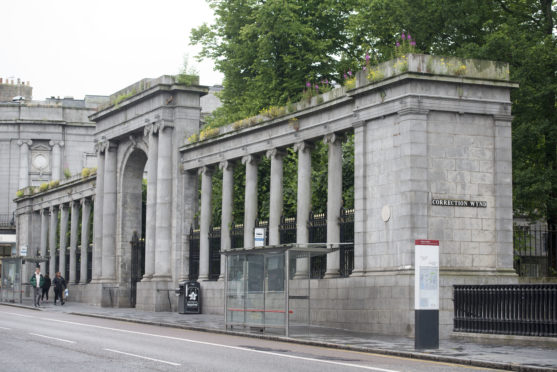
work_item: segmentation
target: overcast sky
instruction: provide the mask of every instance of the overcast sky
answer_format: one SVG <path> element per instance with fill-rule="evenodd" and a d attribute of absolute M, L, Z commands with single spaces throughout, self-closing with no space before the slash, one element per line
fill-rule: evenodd
<path fill-rule="evenodd" d="M 212 23 L 213 12 L 204 0 L 93 0 L 3 0 L 0 8 L 0 77 L 18 79 L 31 82 L 34 100 L 42 100 L 51 96 L 82 98 L 87 94 L 109 95 L 145 77 L 153 78 L 165 74 L 175 74 L 179 72 L 186 54 L 190 56 L 189 61 L 199 72 L 202 85 L 221 84 L 222 74 L 213 71 L 212 61 L 197 63 L 193 58 L 200 49 L 189 46 L 189 31 L 205 22 Z"/>

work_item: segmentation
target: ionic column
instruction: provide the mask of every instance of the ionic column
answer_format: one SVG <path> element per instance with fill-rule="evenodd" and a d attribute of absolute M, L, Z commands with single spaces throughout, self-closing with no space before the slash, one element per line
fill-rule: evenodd
<path fill-rule="evenodd" d="M 29 146 L 32 145 L 32 140 L 20 140 L 17 142 L 20 147 L 20 153 L 19 160 L 20 158 L 19 171 L 19 189 L 25 188 L 25 187 L 29 186 Z"/>
<path fill-rule="evenodd" d="M 61 149 L 64 145 L 64 141 L 50 141 L 49 143 L 52 148 L 52 162 L 51 173 L 52 171 L 51 178 L 53 180 L 57 180 L 61 179 Z"/>
<path fill-rule="evenodd" d="M 209 231 L 211 224 L 211 211 L 212 189 L 212 169 L 208 167 L 204 167 L 199 170 L 201 177 L 201 204 L 200 227 L 200 248 L 199 271 L 199 280 L 209 280 Z"/>
<path fill-rule="evenodd" d="M 222 205 L 221 228 L 221 253 L 231 249 L 231 244 L 230 227 L 233 221 L 233 176 L 234 164 L 230 161 L 227 160 L 220 163 L 219 165 L 223 172 L 222 191 Z M 224 255 L 221 255 L 221 266 L 219 280 L 223 280 L 225 271 L 225 259 Z"/>
<path fill-rule="evenodd" d="M 40 210 L 41 220 L 41 224 L 40 247 L 40 255 L 42 258 L 46 258 L 47 252 L 48 230 L 48 223 L 47 219 L 48 213 L 47 209 L 44 208 Z M 42 273 L 46 273 L 46 262 L 40 262 L 40 268 Z"/>
<path fill-rule="evenodd" d="M 117 144 L 109 143 L 105 152 L 104 179 L 102 222 L 102 280 L 110 282 L 115 280 L 115 249 L 116 227 L 116 178 L 117 156 Z"/>
<path fill-rule="evenodd" d="M 49 247 L 50 255 L 49 270 L 49 274 L 52 279 L 55 273 L 56 247 L 56 236 L 58 217 L 58 211 L 56 206 L 50 206 L 50 216 L 49 239 Z"/>
<path fill-rule="evenodd" d="M 76 276 L 76 255 L 78 234 L 79 212 L 79 201 L 71 201 L 70 204 L 71 211 L 70 234 L 70 265 L 69 278 L 66 278 L 67 282 L 73 284 L 77 283 Z"/>
<path fill-rule="evenodd" d="M 353 124 L 354 130 L 354 203 L 355 207 L 354 218 L 354 268 L 350 277 L 364 276 L 366 271 L 366 254 L 365 250 L 366 232 L 367 217 L 366 212 L 366 159 L 366 128 L 365 121 L 358 121 Z"/>
<path fill-rule="evenodd" d="M 81 221 L 82 221 L 81 228 L 81 253 L 80 276 L 80 284 L 86 284 L 88 279 L 88 257 L 89 235 L 89 222 L 91 210 L 91 202 L 87 199 L 81 199 L 82 210 Z"/>
<path fill-rule="evenodd" d="M 148 158 L 147 181 L 146 219 L 145 224 L 146 228 L 145 245 L 145 272 L 142 280 L 146 281 L 150 280 L 154 274 L 155 270 L 156 216 L 157 179 L 158 138 L 155 134 L 156 125 L 150 124 L 145 127 L 144 134 L 148 139 Z"/>
<path fill-rule="evenodd" d="M 328 145 L 328 184 L 327 207 L 327 243 L 340 243 L 340 214 L 342 206 L 342 138 L 337 134 L 327 134 L 324 139 L 324 143 Z M 327 268 L 324 278 L 335 278 L 340 276 L 340 251 L 338 250 L 327 254 Z"/>
<path fill-rule="evenodd" d="M 97 165 L 96 190 L 94 200 L 94 214 L 93 219 L 94 238 L 92 254 L 92 282 L 96 282 L 99 281 L 102 275 L 102 256 L 103 234 L 103 206 L 104 184 L 104 173 L 105 157 L 106 141 L 102 141 L 96 144 L 97 154 Z M 82 245 L 82 253 L 84 248 Z"/>
<path fill-rule="evenodd" d="M 309 241 L 308 223 L 311 205 L 311 144 L 306 142 L 302 142 L 295 145 L 295 149 L 298 153 L 298 172 L 297 177 L 298 181 L 297 190 L 297 208 L 296 231 L 297 231 L 296 240 L 297 244 L 307 244 Z M 305 279 L 309 278 L 309 258 L 298 258 L 296 261 L 296 270 L 295 279 Z"/>
<path fill-rule="evenodd" d="M 271 159 L 270 180 L 270 198 L 269 221 L 269 245 L 280 245 L 280 221 L 283 211 L 283 159 L 286 153 L 277 149 L 273 149 L 266 153 L 267 157 Z"/>
<path fill-rule="evenodd" d="M 64 278 L 65 278 L 66 252 L 67 248 L 67 231 L 68 227 L 69 213 L 68 206 L 65 204 L 60 204 L 60 225 L 59 248 L 59 270 Z"/>
<path fill-rule="evenodd" d="M 257 217 L 258 202 L 257 176 L 259 159 L 254 155 L 249 155 L 242 158 L 242 162 L 246 167 L 245 196 L 244 227 L 244 248 L 250 249 L 254 247 L 254 237 L 255 221 Z"/>
<path fill-rule="evenodd" d="M 172 191 L 172 179 L 173 175 L 172 162 L 172 142 L 173 128 L 171 124 L 164 122 L 159 123 L 157 167 L 156 209 L 156 222 L 155 235 L 156 239 L 155 252 L 155 271 L 153 279 L 166 281 L 171 278 L 170 254 L 172 241 L 171 237 Z"/>

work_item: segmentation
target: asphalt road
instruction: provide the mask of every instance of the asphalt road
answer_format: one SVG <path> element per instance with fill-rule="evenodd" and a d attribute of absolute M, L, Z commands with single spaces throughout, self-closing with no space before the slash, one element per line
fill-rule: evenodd
<path fill-rule="evenodd" d="M 303 371 L 336 372 L 341 371 L 418 372 L 487 370 L 479 368 L 348 351 L 242 337 L 200 332 L 49 312 L 42 312 L 19 308 L 0 306 L 0 371 L 9 371 L 155 371 Z"/>

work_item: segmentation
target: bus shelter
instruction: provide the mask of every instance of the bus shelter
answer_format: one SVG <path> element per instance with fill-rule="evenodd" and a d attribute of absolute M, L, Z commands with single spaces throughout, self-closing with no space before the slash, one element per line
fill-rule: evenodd
<path fill-rule="evenodd" d="M 236 329 L 283 334 L 287 336 L 309 328 L 311 324 L 311 284 L 310 286 L 312 260 L 323 258 L 329 253 L 339 248 L 340 244 L 310 243 L 308 244 L 289 244 L 249 249 L 236 249 L 223 252 L 226 258 L 225 293 L 225 323 L 227 329 Z"/>
<path fill-rule="evenodd" d="M 18 303 L 22 305 L 24 298 L 31 297 L 30 290 L 25 291 L 25 287 L 29 287 L 29 278 L 25 277 L 24 263 L 34 263 L 35 265 L 41 262 L 45 262 L 47 258 L 31 257 L 5 257 L 0 259 L 1 263 L 0 292 L 0 301 L 3 302 Z"/>

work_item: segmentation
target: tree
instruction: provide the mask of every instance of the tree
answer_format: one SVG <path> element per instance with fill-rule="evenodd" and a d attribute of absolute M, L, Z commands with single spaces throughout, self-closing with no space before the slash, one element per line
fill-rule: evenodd
<path fill-rule="evenodd" d="M 215 13 L 217 21 L 213 26 L 205 24 L 191 31 L 191 44 L 203 46 L 199 57 L 213 59 L 217 69 L 224 73 L 223 90 L 221 96 L 223 105 L 213 116 L 214 125 L 222 124 L 256 114 L 262 109 L 274 105 L 285 105 L 288 100 L 297 101 L 300 97 L 306 81 L 332 80 L 337 74 L 339 65 L 338 56 L 344 51 L 348 41 L 344 32 L 353 0 L 270 0 L 266 1 L 246 0 L 208 0 Z"/>
<path fill-rule="evenodd" d="M 217 21 L 213 26 L 203 25 L 192 32 L 192 43 L 203 46 L 200 57 L 215 59 L 217 68 L 224 74 L 223 106 L 212 119 L 216 126 L 254 114 L 268 105 L 278 105 L 299 99 L 305 81 L 326 78 L 342 82 L 342 72 L 360 65 L 366 53 L 371 53 L 378 62 L 392 58 L 395 43 L 402 32 L 411 33 L 418 49 L 426 53 L 509 62 L 511 78 L 521 86 L 512 92 L 513 114 L 513 197 L 515 214 L 535 219 L 544 219 L 553 225 L 557 224 L 557 48 L 555 24 L 557 11 L 552 0 L 271 0 L 208 0 L 215 11 Z"/>

